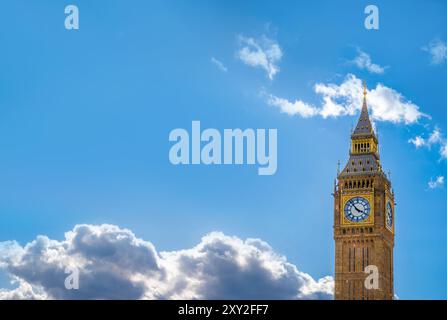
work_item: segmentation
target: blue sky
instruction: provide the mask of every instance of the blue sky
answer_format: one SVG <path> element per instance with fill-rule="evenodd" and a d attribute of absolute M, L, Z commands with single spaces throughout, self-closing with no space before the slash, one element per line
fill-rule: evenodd
<path fill-rule="evenodd" d="M 323 96 L 315 92 L 315 84 L 341 86 L 350 77 L 366 80 L 378 105 L 382 98 L 398 97 L 402 113 L 375 109 L 383 168 L 390 171 L 396 198 L 395 292 L 402 299 L 447 299 L 445 246 L 447 241 L 446 190 L 441 180 L 431 188 L 428 183 L 446 175 L 446 158 L 441 155 L 447 124 L 446 98 L 447 62 L 442 56 L 442 44 L 447 42 L 447 4 L 442 1 L 374 1 L 380 11 L 380 30 L 366 30 L 363 25 L 366 1 L 312 1 L 311 5 L 290 1 L 277 2 L 257 1 L 132 1 L 71 1 L 80 9 L 80 29 L 69 31 L 64 28 L 64 1 L 3 2 L 0 19 L 2 49 L 0 55 L 0 241 L 15 240 L 24 245 L 40 234 L 59 240 L 77 224 L 112 224 L 131 229 L 137 236 L 152 242 L 160 250 L 178 250 L 194 246 L 207 233 L 215 230 L 243 238 L 261 238 L 301 270 L 317 278 L 333 274 L 334 247 L 332 236 L 333 201 L 331 193 L 339 159 L 343 165 L 348 158 L 350 127 L 357 121 L 358 111 L 354 110 L 325 118 L 319 115 L 304 117 L 298 112 L 291 114 L 281 112 L 281 103 L 274 105 L 269 98 L 278 97 L 293 104 L 297 100 L 318 110 L 323 107 Z M 189 129 L 193 120 L 200 120 L 203 128 L 278 128 L 278 170 L 274 176 L 258 176 L 255 168 L 248 166 L 173 166 L 168 159 L 170 131 L 175 128 Z M 249 38 L 263 50 L 278 46 L 282 54 L 271 62 L 278 70 L 271 78 L 261 65 L 251 66 L 239 55 L 244 46 L 251 50 Z M 373 64 L 383 67 L 383 72 L 373 73 L 364 64 L 352 62 L 363 52 L 369 56 Z M 404 120 L 413 105 L 421 114 L 413 121 Z M 434 62 L 431 48 L 440 48 L 441 61 Z M 418 147 L 408 141 L 418 136 L 422 139 Z M 441 135 L 430 142 L 429 137 L 437 130 Z M 349 96 L 340 96 L 344 107 Z"/>

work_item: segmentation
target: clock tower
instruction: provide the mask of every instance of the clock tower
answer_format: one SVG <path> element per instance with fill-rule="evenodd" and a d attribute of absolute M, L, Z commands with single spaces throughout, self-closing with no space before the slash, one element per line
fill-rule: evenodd
<path fill-rule="evenodd" d="M 391 187 L 391 182 L 382 169 L 378 146 L 379 142 L 369 117 L 366 97 L 367 93 L 366 84 L 363 91 L 364 97 L 360 117 L 356 126 L 351 135 L 351 144 L 348 162 L 342 171 L 337 173 L 337 180 L 334 186 L 334 229 L 335 251 L 335 299 L 361 300 L 380 299 L 393 299 L 394 295 L 393 280 L 394 213 L 394 193 Z"/>

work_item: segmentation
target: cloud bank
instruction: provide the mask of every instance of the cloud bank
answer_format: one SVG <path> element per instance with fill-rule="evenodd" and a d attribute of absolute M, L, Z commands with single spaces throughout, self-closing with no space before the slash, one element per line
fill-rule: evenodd
<path fill-rule="evenodd" d="M 111 225 L 76 225 L 73 230 L 66 233 L 63 241 L 52 240 L 45 236 L 39 236 L 33 241 L 23 246 L 14 241 L 0 243 L 0 267 L 11 276 L 17 287 L 13 289 L 0 289 L 0 299 L 332 299 L 333 281 L 329 276 L 316 280 L 306 273 L 300 271 L 283 256 L 278 254 L 264 241 L 257 239 L 248 239 L 244 240 L 217 232 L 213 232 L 203 237 L 199 244 L 189 249 L 159 253 L 150 242 L 137 238 L 130 230 Z M 65 272 L 67 268 L 79 270 L 79 290 L 67 290 L 64 284 L 67 276 Z"/>

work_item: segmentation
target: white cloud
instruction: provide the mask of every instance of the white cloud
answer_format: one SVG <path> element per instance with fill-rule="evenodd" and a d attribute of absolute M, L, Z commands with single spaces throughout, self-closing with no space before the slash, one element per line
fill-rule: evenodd
<path fill-rule="evenodd" d="M 321 96 L 323 103 L 321 107 L 320 114 L 323 118 L 332 117 L 336 117 L 344 115 L 352 115 L 362 107 L 362 81 L 351 74 L 348 74 L 345 79 L 340 85 L 319 83 L 315 84 L 314 88 L 315 92 Z"/>
<path fill-rule="evenodd" d="M 220 61 L 213 57 L 212 56 L 211 61 L 212 63 L 218 67 L 221 71 L 226 72 L 228 71 L 228 68 Z"/>
<path fill-rule="evenodd" d="M 439 153 L 441 157 L 441 159 L 447 159 L 447 142 L 444 138 L 439 128 L 436 127 L 433 131 L 429 136 L 428 139 L 424 138 L 421 136 L 417 136 L 414 138 L 409 139 L 408 142 L 413 144 L 414 145 L 418 148 L 425 147 L 430 148 L 434 145 L 438 145 L 440 149 L 439 148 Z"/>
<path fill-rule="evenodd" d="M 246 64 L 253 67 L 258 67 L 265 70 L 270 80 L 280 71 L 278 64 L 281 59 L 283 54 L 281 49 L 277 42 L 264 36 L 258 39 L 250 37 L 239 36 L 240 48 L 237 53 L 237 57 Z"/>
<path fill-rule="evenodd" d="M 414 144 L 416 148 L 418 148 L 422 147 L 426 145 L 426 143 L 425 139 L 420 136 L 416 136 L 415 138 L 412 138 L 408 140 L 408 142 Z"/>
<path fill-rule="evenodd" d="M 416 122 L 425 115 L 419 111 L 419 107 L 410 101 L 404 98 L 402 94 L 391 88 L 385 86 L 379 83 L 376 88 L 370 91 L 368 95 L 368 104 L 371 106 L 373 119 L 381 121 L 388 121 L 396 123 L 402 122 L 406 124 L 410 124 Z"/>
<path fill-rule="evenodd" d="M 333 280 L 330 276 L 315 280 L 306 273 L 300 271 L 283 256 L 278 254 L 265 242 L 258 239 L 242 239 L 225 235 L 219 232 L 213 232 L 203 237 L 198 245 L 189 249 L 159 253 L 151 243 L 138 238 L 129 230 L 110 225 L 78 225 L 71 231 L 66 233 L 63 241 L 52 240 L 45 236 L 40 236 L 23 247 L 14 242 L 0 243 L 0 267 L 6 270 L 17 284 L 17 289 L 0 289 L 0 299 L 332 299 Z M 80 273 L 79 290 L 66 290 L 63 284 L 67 275 L 64 271 L 67 266 L 79 268 Z"/>
<path fill-rule="evenodd" d="M 439 176 L 434 180 L 431 179 L 428 183 L 429 188 L 432 189 L 438 188 L 443 186 L 444 184 L 444 176 Z"/>
<path fill-rule="evenodd" d="M 440 153 L 442 159 L 447 159 L 447 144 L 445 141 L 444 144 L 441 146 Z"/>
<path fill-rule="evenodd" d="M 433 145 L 433 144 L 442 142 L 442 138 L 440 130 L 437 128 L 435 128 L 431 135 L 430 135 L 427 143 L 429 144 L 427 145 Z"/>
<path fill-rule="evenodd" d="M 436 65 L 442 64 L 447 58 L 447 46 L 443 41 L 439 39 L 435 39 L 430 42 L 427 46 L 422 47 L 422 51 L 423 50 L 429 53 L 431 58 L 431 64 Z"/>
<path fill-rule="evenodd" d="M 319 83 L 315 84 L 314 89 L 315 93 L 320 96 L 322 102 L 321 106 L 317 107 L 298 99 L 294 102 L 272 95 L 268 95 L 266 102 L 270 105 L 280 107 L 281 111 L 285 112 L 290 115 L 299 115 L 305 117 L 309 117 L 319 115 L 324 118 L 350 115 L 354 115 L 357 111 L 361 109 L 363 99 L 362 82 L 354 75 L 348 74 L 342 83 L 338 85 L 331 83 L 327 84 L 323 83 Z M 375 88 L 368 91 L 367 99 L 371 114 L 373 120 L 409 124 L 417 122 L 421 117 L 425 116 L 419 109 L 419 107 L 405 98 L 402 94 L 391 88 L 385 86 L 379 83 Z"/>
<path fill-rule="evenodd" d="M 385 70 L 386 67 L 383 67 L 377 64 L 372 63 L 372 61 L 370 55 L 364 52 L 359 49 L 357 49 L 357 55 L 354 60 L 350 61 L 354 64 L 359 68 L 362 69 L 366 69 L 368 72 L 378 74 L 383 74 Z"/>
<path fill-rule="evenodd" d="M 307 104 L 300 100 L 296 100 L 295 102 L 291 102 L 286 99 L 281 98 L 271 95 L 269 95 L 266 102 L 270 105 L 275 106 L 280 108 L 281 112 L 287 113 L 289 115 L 299 115 L 305 118 L 314 116 L 314 115 L 318 114 L 318 109 L 308 104 Z"/>

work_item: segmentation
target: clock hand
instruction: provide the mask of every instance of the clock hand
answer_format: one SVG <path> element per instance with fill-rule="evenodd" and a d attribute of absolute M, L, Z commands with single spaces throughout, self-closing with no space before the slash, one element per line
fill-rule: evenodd
<path fill-rule="evenodd" d="M 355 204 L 353 205 L 356 211 L 360 213 L 364 213 L 364 211 L 357 208 Z"/>

